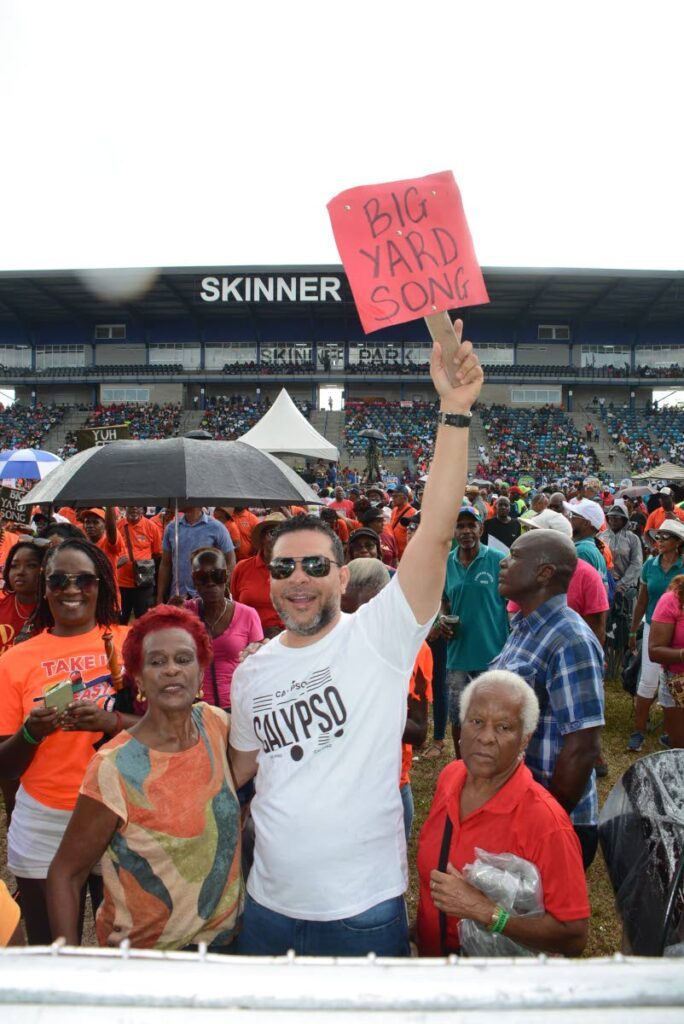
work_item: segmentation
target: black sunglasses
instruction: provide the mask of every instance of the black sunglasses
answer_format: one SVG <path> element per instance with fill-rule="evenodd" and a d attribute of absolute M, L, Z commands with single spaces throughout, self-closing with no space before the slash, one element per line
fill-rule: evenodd
<path fill-rule="evenodd" d="M 311 578 L 321 578 L 329 575 L 331 566 L 342 564 L 321 555 L 313 555 L 299 558 L 292 558 L 282 557 L 272 559 L 268 566 L 271 577 L 277 580 L 287 579 L 294 573 L 297 563 L 301 563 L 302 569 Z"/>
<path fill-rule="evenodd" d="M 656 532 L 653 538 L 657 541 L 678 540 L 677 535 L 667 532 Z"/>
<path fill-rule="evenodd" d="M 193 579 L 198 583 L 202 584 L 206 584 L 210 583 L 219 584 L 225 583 L 227 579 L 227 569 L 214 568 L 209 570 L 193 570 L 192 575 Z"/>
<path fill-rule="evenodd" d="M 46 578 L 46 587 L 51 591 L 65 591 L 71 583 L 84 593 L 92 593 L 97 589 L 100 578 L 93 573 L 84 572 L 80 573 L 58 572 L 50 573 Z"/>

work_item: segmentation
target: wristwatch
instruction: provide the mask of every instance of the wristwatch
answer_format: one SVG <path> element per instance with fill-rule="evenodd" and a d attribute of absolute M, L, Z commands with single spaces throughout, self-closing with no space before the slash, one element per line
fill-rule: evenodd
<path fill-rule="evenodd" d="M 462 414 L 455 414 L 443 412 L 439 412 L 437 419 L 438 424 L 461 428 L 469 428 L 472 420 L 472 413 Z"/>

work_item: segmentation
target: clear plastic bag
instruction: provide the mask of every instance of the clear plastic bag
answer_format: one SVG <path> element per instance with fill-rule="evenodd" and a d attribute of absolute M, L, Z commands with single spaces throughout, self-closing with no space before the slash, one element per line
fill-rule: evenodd
<path fill-rule="evenodd" d="M 513 916 L 539 917 L 544 915 L 543 888 L 540 873 L 534 864 L 513 854 L 495 854 L 476 848 L 476 861 L 465 866 L 462 872 L 467 882 L 484 893 Z M 477 922 L 470 920 L 459 920 L 459 933 L 461 953 L 466 956 L 485 956 L 490 957 L 513 956 L 536 956 L 534 952 L 501 934 L 491 932 Z"/>

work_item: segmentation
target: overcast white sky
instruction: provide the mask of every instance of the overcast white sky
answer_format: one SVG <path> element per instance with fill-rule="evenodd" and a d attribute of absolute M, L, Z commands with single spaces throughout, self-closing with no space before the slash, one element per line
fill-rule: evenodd
<path fill-rule="evenodd" d="M 339 263 L 324 204 L 343 188 L 452 169 L 460 186 L 478 256 L 483 265 L 683 269 L 682 125 L 681 120 L 684 5 L 677 0 L 506 1 L 346 0 L 342 3 L 273 0 L 0 0 L 0 196 L 0 269 L 96 267 Z"/>

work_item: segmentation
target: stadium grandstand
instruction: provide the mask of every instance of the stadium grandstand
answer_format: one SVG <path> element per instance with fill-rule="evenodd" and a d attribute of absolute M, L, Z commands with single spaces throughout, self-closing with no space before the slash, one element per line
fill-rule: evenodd
<path fill-rule="evenodd" d="M 0 387 L 15 393 L 16 403 L 0 414 L 0 440 L 3 447 L 40 446 L 69 457 L 78 448 L 78 429 L 128 422 L 130 437 L 159 438 L 204 428 L 218 438 L 232 439 L 251 429 L 283 387 L 319 431 L 342 450 L 342 462 L 362 471 L 365 461 L 365 428 L 382 431 L 381 459 L 391 473 L 425 471 L 434 432 L 434 406 L 429 378 L 430 338 L 422 320 L 363 335 L 344 272 L 337 266 L 174 269 L 162 270 L 145 292 L 111 299 L 94 294 L 76 271 L 0 273 Z M 501 269 L 484 270 L 490 304 L 463 310 L 467 336 L 473 340 L 485 368 L 486 382 L 471 433 L 471 468 L 481 476 L 514 478 L 524 473 L 540 481 L 597 471 L 605 480 L 643 473 L 661 461 L 681 461 L 684 450 L 684 411 L 663 407 L 662 394 L 676 395 L 684 386 L 684 274 L 677 272 Z M 111 295 L 120 295 L 117 279 L 126 272 L 111 271 Z"/>

